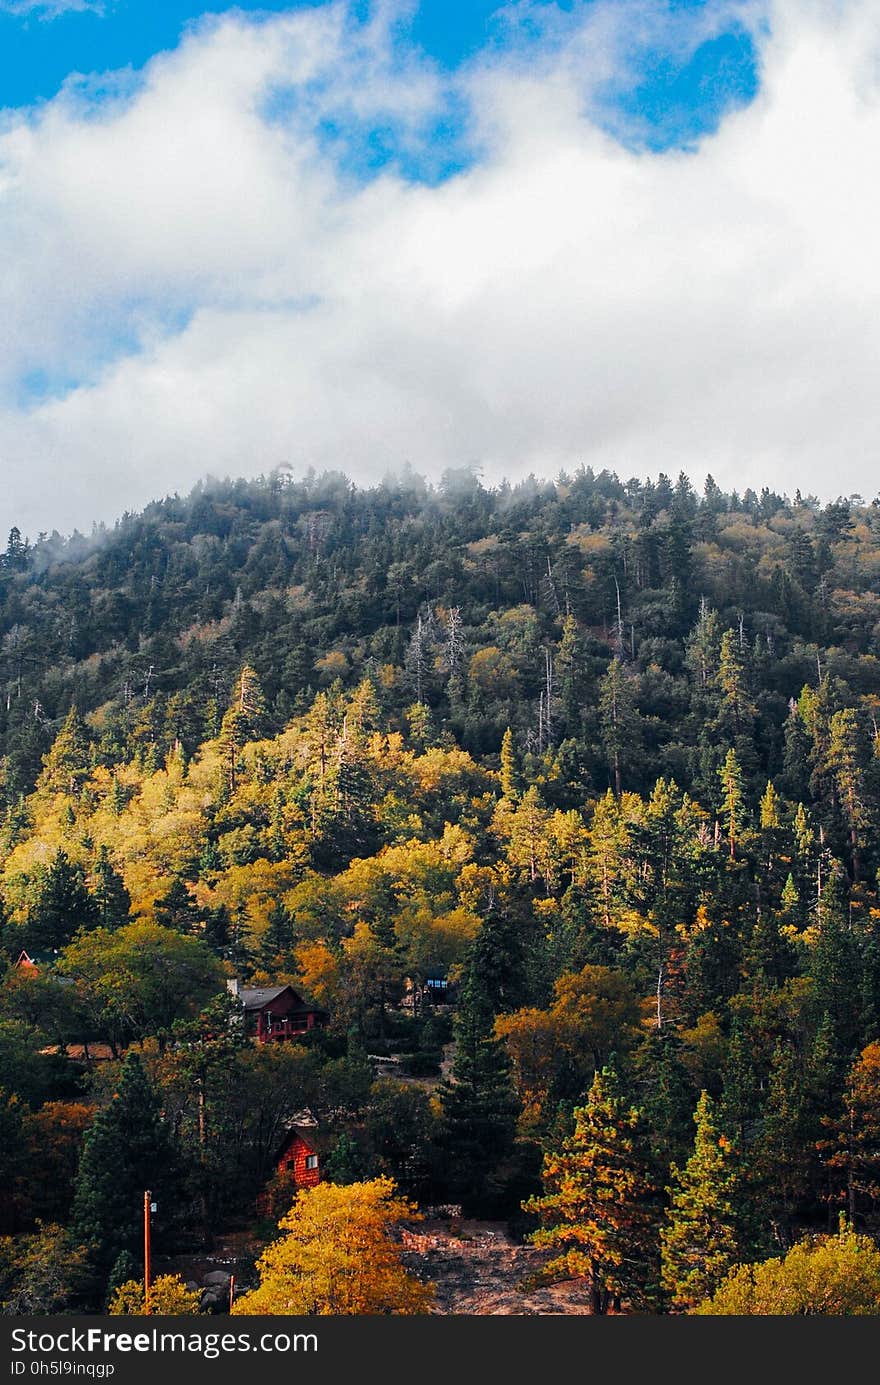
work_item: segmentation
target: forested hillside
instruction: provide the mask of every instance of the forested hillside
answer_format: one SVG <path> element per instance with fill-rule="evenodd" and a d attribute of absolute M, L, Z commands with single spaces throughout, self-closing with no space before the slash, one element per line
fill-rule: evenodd
<path fill-rule="evenodd" d="M 343 1184 L 388 1174 L 408 1196 L 508 1218 L 558 1252 L 546 1274 L 587 1276 L 597 1308 L 694 1309 L 736 1263 L 773 1256 L 845 1213 L 857 1230 L 880 1231 L 880 729 L 880 504 L 722 493 L 709 477 L 701 495 L 683 478 L 642 482 L 589 472 L 489 490 L 465 470 L 432 487 L 414 475 L 361 491 L 340 475 L 207 484 L 85 538 L 10 535 L 0 574 L 2 990 L 0 994 L 0 1215 L 10 1236 L 0 1253 L 0 1299 L 14 1312 L 50 1236 L 62 1283 L 33 1290 L 36 1311 L 101 1302 L 137 1250 L 138 1226 L 119 1186 L 135 1197 L 150 1169 L 163 1168 L 158 1235 L 169 1250 L 198 1242 L 209 1226 L 250 1218 L 278 1191 L 273 1158 L 286 1119 L 307 1106 L 323 1132 L 326 1177 Z M 300 1042 L 255 1046 L 236 1027 L 226 978 L 292 984 L 330 1020 Z M 601 1233 L 570 1232 L 591 1195 Z M 427 981 L 450 982 L 454 1005 L 431 1005 Z M 121 1101 L 141 1144 L 112 1129 Z M 107 1045 L 106 1062 L 90 1063 L 81 1045 Z M 38 969 L 14 965 L 24 948 Z"/>

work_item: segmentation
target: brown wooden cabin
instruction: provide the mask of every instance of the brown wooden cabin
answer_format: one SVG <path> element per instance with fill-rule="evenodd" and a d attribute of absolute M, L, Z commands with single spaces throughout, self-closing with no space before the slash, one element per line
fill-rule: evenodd
<path fill-rule="evenodd" d="M 265 987 L 241 987 L 236 980 L 228 983 L 230 991 L 243 1005 L 246 1031 L 254 1036 L 258 1043 L 282 1041 L 302 1036 L 315 1028 L 324 1027 L 329 1017 L 328 1012 L 308 1003 L 289 985 Z"/>

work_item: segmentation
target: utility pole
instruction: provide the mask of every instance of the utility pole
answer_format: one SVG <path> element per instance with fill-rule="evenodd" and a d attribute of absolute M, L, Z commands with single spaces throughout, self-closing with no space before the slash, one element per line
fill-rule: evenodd
<path fill-rule="evenodd" d="M 151 1312 L 150 1294 L 151 1290 L 151 1212 L 153 1207 L 150 1190 L 144 1190 L 144 1314 L 148 1316 Z"/>

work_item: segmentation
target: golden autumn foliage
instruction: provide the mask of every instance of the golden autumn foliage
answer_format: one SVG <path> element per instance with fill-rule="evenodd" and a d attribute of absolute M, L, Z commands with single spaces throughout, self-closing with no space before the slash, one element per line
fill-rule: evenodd
<path fill-rule="evenodd" d="M 880 1314 L 880 1251 L 872 1238 L 857 1234 L 843 1222 L 837 1236 L 805 1237 L 783 1256 L 760 1263 L 740 1265 L 729 1274 L 713 1296 L 693 1310 L 697 1315 L 724 1316 L 803 1316 L 808 1315 L 859 1316 Z"/>
<path fill-rule="evenodd" d="M 628 978 L 622 972 L 603 966 L 586 965 L 578 972 L 564 972 L 554 984 L 554 1001 L 547 1009 L 525 1008 L 497 1017 L 495 1035 L 504 1041 L 513 1064 L 515 1082 L 527 1114 L 538 1115 L 552 1088 L 554 1077 L 562 1063 L 580 1074 L 583 1086 L 588 1084 L 593 1074 L 606 1060 L 615 1047 L 620 1051 L 632 1047 L 638 1038 L 642 1007 Z"/>
<path fill-rule="evenodd" d="M 198 1290 L 189 1290 L 178 1275 L 165 1275 L 156 1277 L 150 1287 L 150 1310 L 153 1314 L 167 1316 L 196 1315 L 199 1311 L 200 1294 Z M 145 1310 L 144 1291 L 143 1283 L 138 1280 L 128 1280 L 116 1289 L 108 1308 L 109 1315 L 143 1315 Z"/>
<path fill-rule="evenodd" d="M 235 1315 L 338 1315 L 392 1314 L 413 1315 L 430 1311 L 434 1289 L 405 1272 L 391 1234 L 397 1224 L 417 1218 L 416 1207 L 397 1194 L 394 1182 L 386 1177 L 344 1186 L 325 1183 L 299 1193 L 290 1210 L 280 1223 L 280 1231 L 287 1233 L 268 1247 L 258 1262 L 260 1287 L 238 1299 L 232 1310 Z"/>

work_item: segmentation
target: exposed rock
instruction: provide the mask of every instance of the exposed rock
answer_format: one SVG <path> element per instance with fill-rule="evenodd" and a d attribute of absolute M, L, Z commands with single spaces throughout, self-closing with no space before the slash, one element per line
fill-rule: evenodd
<path fill-rule="evenodd" d="M 462 1222 L 459 1236 L 441 1223 L 423 1223 L 418 1233 L 405 1233 L 403 1260 L 409 1270 L 422 1280 L 433 1282 L 436 1288 L 435 1313 L 443 1315 L 542 1315 L 547 1314 L 588 1315 L 591 1311 L 588 1291 L 583 1284 L 575 1282 L 530 1288 L 527 1282 L 546 1261 L 547 1253 L 533 1247 L 520 1245 L 511 1240 L 502 1224 Z"/>

